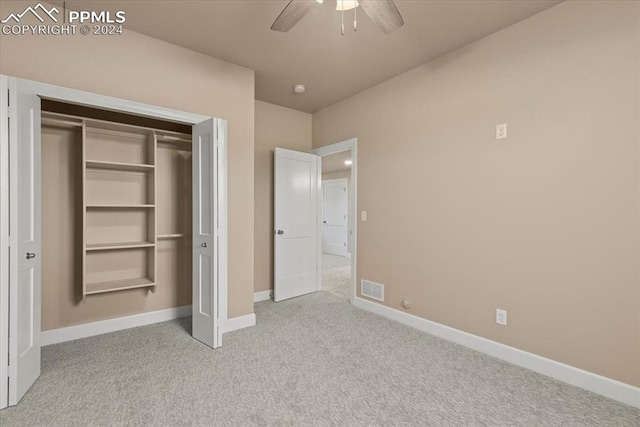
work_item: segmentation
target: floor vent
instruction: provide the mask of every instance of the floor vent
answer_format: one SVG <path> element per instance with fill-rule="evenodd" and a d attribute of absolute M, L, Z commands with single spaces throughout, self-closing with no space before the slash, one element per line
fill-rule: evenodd
<path fill-rule="evenodd" d="M 361 294 L 366 297 L 381 301 L 384 301 L 384 285 L 366 280 L 361 280 Z"/>

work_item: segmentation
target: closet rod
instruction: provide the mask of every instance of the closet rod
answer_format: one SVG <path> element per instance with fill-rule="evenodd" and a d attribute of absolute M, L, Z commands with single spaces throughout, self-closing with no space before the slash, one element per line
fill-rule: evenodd
<path fill-rule="evenodd" d="M 188 234 L 166 234 L 164 235 L 159 235 L 158 234 L 157 239 L 161 240 L 179 238 L 188 237 L 192 236 Z"/>
<path fill-rule="evenodd" d="M 82 127 L 82 123 L 81 121 L 79 122 L 62 119 L 61 118 L 47 117 L 43 116 L 42 119 L 42 123 L 46 124 L 63 125 L 73 127 Z"/>
<path fill-rule="evenodd" d="M 190 143 L 192 142 L 191 138 L 179 137 L 177 136 L 165 135 L 161 133 L 156 132 L 157 139 L 160 141 L 181 142 L 186 142 Z"/>

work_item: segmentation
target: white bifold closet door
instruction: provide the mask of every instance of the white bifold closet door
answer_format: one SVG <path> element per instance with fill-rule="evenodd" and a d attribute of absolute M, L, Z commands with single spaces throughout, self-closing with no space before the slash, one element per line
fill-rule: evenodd
<path fill-rule="evenodd" d="M 41 150 L 40 137 L 40 99 L 26 82 L 11 79 L 9 85 L 9 153 L 10 210 L 9 289 L 9 405 L 16 405 L 39 376 L 40 372 L 41 286 L 41 192 L 40 159 Z"/>
<path fill-rule="evenodd" d="M 318 290 L 318 272 L 320 249 L 320 224 L 319 213 L 321 182 L 321 160 L 319 156 L 280 148 L 275 148 L 274 209 L 275 236 L 274 241 L 274 301 L 280 301 L 313 292 Z"/>
<path fill-rule="evenodd" d="M 219 306 L 220 300 L 219 289 L 220 217 L 218 198 L 221 184 L 218 179 L 219 139 L 223 136 L 224 125 L 220 119 L 210 119 L 193 126 L 192 136 L 193 210 L 193 271 L 192 332 L 193 337 L 213 348 L 221 346 L 221 334 L 219 324 Z"/>

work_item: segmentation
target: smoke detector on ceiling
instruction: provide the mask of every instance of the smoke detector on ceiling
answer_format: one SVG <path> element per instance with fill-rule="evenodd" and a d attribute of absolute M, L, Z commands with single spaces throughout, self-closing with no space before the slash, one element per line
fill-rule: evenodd
<path fill-rule="evenodd" d="M 294 92 L 300 94 L 304 93 L 306 89 L 305 85 L 301 84 L 296 84 L 294 87 Z"/>

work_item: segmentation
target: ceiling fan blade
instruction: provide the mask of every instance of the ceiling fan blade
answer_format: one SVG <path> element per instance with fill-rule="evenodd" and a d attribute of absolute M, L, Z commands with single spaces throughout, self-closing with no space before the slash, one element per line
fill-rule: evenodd
<path fill-rule="evenodd" d="M 289 31 L 311 8 L 316 2 L 315 0 L 291 0 L 285 8 L 284 8 L 271 27 L 271 30 L 283 32 Z"/>
<path fill-rule="evenodd" d="M 393 0 L 359 0 L 360 5 L 364 11 L 369 17 L 385 34 L 389 34 L 404 25 L 404 21 Z"/>

